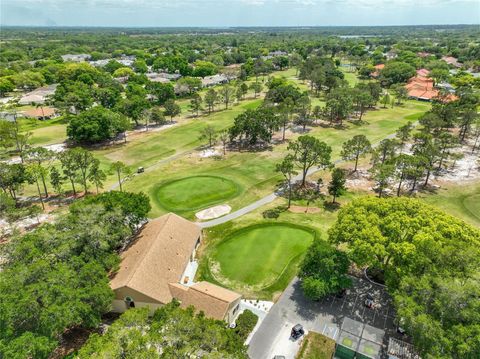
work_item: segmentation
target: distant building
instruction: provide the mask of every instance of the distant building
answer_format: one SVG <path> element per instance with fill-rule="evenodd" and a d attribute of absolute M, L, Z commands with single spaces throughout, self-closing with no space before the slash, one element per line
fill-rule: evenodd
<path fill-rule="evenodd" d="M 230 81 L 228 76 L 224 74 L 215 74 L 217 75 L 207 76 L 203 78 L 202 79 L 202 87 L 209 87 L 224 84 L 229 82 Z"/>
<path fill-rule="evenodd" d="M 396 52 L 394 51 L 388 51 L 385 55 L 385 56 L 387 60 L 391 60 L 397 58 L 398 56 Z"/>
<path fill-rule="evenodd" d="M 21 97 L 18 103 L 21 105 L 38 104 L 44 104 L 49 96 L 52 96 L 55 92 L 58 84 L 53 84 L 47 86 L 36 89 L 26 94 Z"/>
<path fill-rule="evenodd" d="M 202 311 L 208 317 L 232 323 L 238 311 L 241 298 L 240 294 L 207 282 L 193 282 L 197 263 L 195 257 L 202 238 L 200 227 L 193 223 L 175 214 L 170 213 L 147 223 L 138 235 L 135 241 L 121 255 L 120 269 L 111 280 L 110 285 L 115 295 L 113 306 L 114 312 L 123 312 L 132 307 L 148 307 L 151 314 L 158 308 L 176 299 L 180 301 L 182 307 L 194 306 L 197 311 Z"/>
<path fill-rule="evenodd" d="M 37 108 L 36 108 L 24 111 L 23 114 L 25 117 L 38 119 L 41 120 L 45 120 L 53 118 L 57 116 L 57 113 L 55 108 L 51 107 L 39 107 Z"/>
<path fill-rule="evenodd" d="M 434 99 L 439 97 L 440 93 L 438 89 L 434 87 L 434 80 L 428 77 L 430 73 L 430 71 L 426 69 L 417 69 L 417 75 L 411 78 L 408 83 L 405 87 L 408 92 L 408 96 L 413 99 L 424 101 L 431 101 Z M 447 102 L 456 100 L 457 98 L 455 95 L 451 94 L 442 99 Z"/>
<path fill-rule="evenodd" d="M 375 71 L 370 74 L 371 77 L 376 78 L 380 75 L 380 71 L 385 67 L 385 64 L 379 64 L 374 66 L 375 70 Z"/>
<path fill-rule="evenodd" d="M 64 62 L 83 62 L 88 60 L 92 57 L 88 54 L 66 54 L 61 56 Z"/>
<path fill-rule="evenodd" d="M 168 83 L 168 82 L 177 80 L 182 77 L 180 74 L 173 74 L 162 72 L 158 73 L 154 72 L 150 73 L 145 74 L 149 80 L 153 82 L 157 82 Z"/>
<path fill-rule="evenodd" d="M 459 68 L 463 66 L 460 62 L 458 62 L 457 58 L 449 56 L 442 56 L 444 57 L 440 58 L 448 64 L 457 68 Z"/>

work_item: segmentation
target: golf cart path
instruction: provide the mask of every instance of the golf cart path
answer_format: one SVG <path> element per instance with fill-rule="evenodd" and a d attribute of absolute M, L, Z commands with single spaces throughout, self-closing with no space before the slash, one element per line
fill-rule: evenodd
<path fill-rule="evenodd" d="M 240 217 L 261 207 L 265 205 L 274 201 L 278 196 L 278 192 L 274 192 L 238 210 L 228 214 L 222 217 L 208 221 L 202 222 L 196 222 L 202 228 L 207 228 L 222 224 Z M 381 140 L 372 145 L 373 148 L 379 146 L 380 142 L 386 139 L 391 139 L 395 137 L 397 133 L 393 133 Z M 307 176 L 311 175 L 324 169 L 320 167 L 313 167 L 307 172 Z M 302 174 L 299 174 L 291 179 L 294 181 L 298 181 L 302 179 Z M 337 164 L 344 162 L 346 162 L 340 159 L 333 162 Z M 418 125 L 418 121 L 412 124 L 414 128 Z"/>

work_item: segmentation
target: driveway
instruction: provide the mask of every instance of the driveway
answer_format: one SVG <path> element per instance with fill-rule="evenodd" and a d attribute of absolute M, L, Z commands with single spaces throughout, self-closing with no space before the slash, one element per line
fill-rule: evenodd
<path fill-rule="evenodd" d="M 301 289 L 299 279 L 295 278 L 289 285 L 277 302 L 272 308 L 251 340 L 247 351 L 251 359 L 272 359 L 274 355 L 283 355 L 288 359 L 293 359 L 299 348 L 299 343 L 294 344 L 289 339 L 291 327 L 298 323 L 303 325 L 306 331 L 314 331 L 336 339 L 345 316 L 371 325 L 386 331 L 385 342 L 389 335 L 395 335 L 395 329 L 393 323 L 394 315 L 391 304 L 391 300 L 383 288 L 362 279 L 353 278 L 354 284 L 345 297 L 340 299 L 333 296 L 327 297 L 321 301 L 312 301 L 304 297 Z M 373 294 L 378 308 L 370 309 L 365 307 L 364 303 L 367 292 Z"/>

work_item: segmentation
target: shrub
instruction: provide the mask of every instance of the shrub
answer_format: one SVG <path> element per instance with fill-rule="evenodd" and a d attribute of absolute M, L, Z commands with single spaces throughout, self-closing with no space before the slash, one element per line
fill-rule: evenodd
<path fill-rule="evenodd" d="M 258 316 L 251 311 L 247 309 L 248 310 L 244 310 L 244 312 L 239 315 L 236 321 L 236 327 L 235 329 L 237 334 L 245 341 L 250 333 L 258 322 Z"/>

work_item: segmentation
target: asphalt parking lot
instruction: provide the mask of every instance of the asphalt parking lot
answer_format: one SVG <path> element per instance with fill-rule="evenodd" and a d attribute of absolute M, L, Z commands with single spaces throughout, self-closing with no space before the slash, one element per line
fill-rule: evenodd
<path fill-rule="evenodd" d="M 392 306 L 391 299 L 382 287 L 363 279 L 353 278 L 353 286 L 342 299 L 331 295 L 320 301 L 312 301 L 304 297 L 301 289 L 299 280 L 295 278 L 286 289 L 278 301 L 272 308 L 251 340 L 248 351 L 251 359 L 271 359 L 275 355 L 284 355 L 287 359 L 294 358 L 300 343 L 292 343 L 289 339 L 291 327 L 297 323 L 302 324 L 306 331 L 315 331 L 334 338 L 339 332 L 344 316 L 370 325 L 385 331 L 384 345 L 386 345 L 389 336 L 397 336 L 394 321 L 395 314 Z M 364 303 L 368 292 L 373 295 L 376 304 L 375 308 L 367 308 Z"/>

